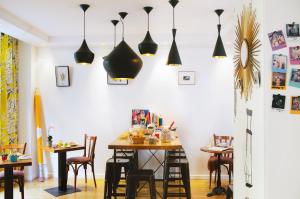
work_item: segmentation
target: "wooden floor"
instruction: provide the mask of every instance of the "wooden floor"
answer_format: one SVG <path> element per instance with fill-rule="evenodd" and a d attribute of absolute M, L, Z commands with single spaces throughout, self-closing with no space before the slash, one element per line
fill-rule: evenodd
<path fill-rule="evenodd" d="M 93 182 L 90 179 L 86 185 L 83 180 L 78 180 L 77 187 L 83 191 L 73 194 L 67 195 L 59 197 L 59 199 L 86 199 L 84 198 L 91 199 L 103 199 L 103 194 L 104 180 L 97 180 L 97 188 L 94 188 Z M 25 182 L 25 199 L 52 199 L 56 198 L 44 191 L 44 189 L 49 188 L 55 187 L 57 184 L 57 179 L 50 179 L 41 183 L 37 181 L 29 182 Z M 192 199 L 203 199 L 208 197 L 206 195 L 209 191 L 208 184 L 208 180 L 192 180 L 191 183 L 192 195 Z M 146 199 L 151 198 L 148 196 L 149 192 L 147 186 L 138 194 L 138 199 Z M 15 186 L 14 193 L 14 199 L 22 198 L 20 196 L 19 190 L 17 186 Z M 158 192 L 162 193 L 162 184 L 157 182 L 157 188 Z M 210 197 L 212 199 L 225 199 L 224 195 L 220 196 Z M 0 188 L 0 198 L 4 198 L 3 188 Z M 69 179 L 69 184 L 73 183 L 73 179 Z"/>

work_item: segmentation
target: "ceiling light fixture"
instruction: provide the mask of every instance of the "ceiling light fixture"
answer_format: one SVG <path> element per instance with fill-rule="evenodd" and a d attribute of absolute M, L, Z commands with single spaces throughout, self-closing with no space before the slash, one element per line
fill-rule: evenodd
<path fill-rule="evenodd" d="M 138 46 L 140 53 L 145 56 L 154 56 L 157 50 L 158 46 L 153 40 L 150 34 L 149 27 L 149 15 L 153 8 L 154 7 L 152 7 L 146 6 L 148 7 L 144 7 L 144 9 L 147 14 L 147 31 L 146 35 L 144 39 Z"/>
<path fill-rule="evenodd" d="M 225 11 L 222 9 L 219 9 L 215 10 L 215 11 L 218 16 L 219 20 L 219 24 L 217 25 L 218 31 L 218 36 L 217 40 L 213 54 L 213 57 L 216 58 L 225 58 L 227 56 L 225 51 L 224 47 L 220 33 L 221 29 L 220 18 L 221 14 Z"/>
<path fill-rule="evenodd" d="M 170 51 L 168 56 L 167 65 L 170 66 L 181 66 L 182 64 L 180 56 L 178 50 L 177 45 L 175 40 L 176 34 L 177 29 L 175 29 L 175 7 L 178 3 L 180 1 L 176 0 L 170 0 L 169 2 L 173 8 L 173 28 L 172 30 L 173 40 Z"/>
<path fill-rule="evenodd" d="M 74 53 L 74 56 L 76 63 L 83 64 L 91 64 L 93 62 L 94 58 L 94 54 L 89 48 L 86 42 L 85 37 L 85 15 L 86 11 L 89 7 L 89 5 L 87 4 L 81 4 L 80 6 L 84 12 L 84 39 L 82 43 L 80 48 Z"/>
<path fill-rule="evenodd" d="M 140 71 L 143 65 L 143 63 L 141 59 L 130 47 L 125 41 L 124 38 L 124 20 L 128 13 L 124 12 L 119 12 L 120 18 L 121 23 L 122 21 L 122 40 L 114 49 L 111 53 L 104 58 L 103 64 L 105 69 L 110 77 L 114 79 L 134 79 Z"/>

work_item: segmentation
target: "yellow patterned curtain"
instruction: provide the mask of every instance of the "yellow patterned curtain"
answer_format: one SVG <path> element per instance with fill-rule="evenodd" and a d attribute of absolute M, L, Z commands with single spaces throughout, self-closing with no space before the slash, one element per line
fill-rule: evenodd
<path fill-rule="evenodd" d="M 17 143 L 17 137 L 18 107 L 18 43 L 17 39 L 7 35 L 1 33 L 0 38 L 0 146 L 13 143 Z"/>

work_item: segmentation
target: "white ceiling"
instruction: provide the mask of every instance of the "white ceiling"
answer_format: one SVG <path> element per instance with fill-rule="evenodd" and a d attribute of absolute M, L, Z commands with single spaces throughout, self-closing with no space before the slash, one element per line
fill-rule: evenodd
<path fill-rule="evenodd" d="M 171 35 L 172 21 L 172 9 L 167 0 L 86 0 L 84 1 L 74 0 L 0 0 L 0 8 L 4 11 L 0 13 L 0 20 L 2 17 L 3 24 L 6 25 L 5 20 L 11 23 L 17 21 L 20 27 L 43 39 L 48 38 L 50 42 L 73 38 L 79 39 L 82 35 L 82 31 L 83 13 L 78 5 L 82 3 L 87 3 L 91 5 L 87 12 L 86 21 L 87 19 L 87 37 L 102 42 L 110 42 L 113 28 L 109 20 L 118 18 L 118 12 L 125 11 L 129 13 L 125 22 L 125 34 L 132 37 L 138 35 L 143 39 L 146 28 L 146 14 L 142 8 L 149 5 L 155 7 L 151 13 L 150 17 L 151 27 L 150 25 L 152 35 L 163 38 Z M 226 9 L 221 20 L 224 27 L 222 31 L 222 35 L 231 35 L 232 31 L 234 15 L 234 0 L 211 0 L 207 1 L 199 0 L 181 0 L 176 8 L 176 26 L 178 29 L 178 33 L 186 37 L 191 36 L 205 37 L 211 35 L 215 38 L 216 32 L 217 16 L 214 12 L 215 9 L 220 8 Z M 120 26 L 117 30 L 121 31 Z M 16 19 L 9 19 L 12 17 Z"/>

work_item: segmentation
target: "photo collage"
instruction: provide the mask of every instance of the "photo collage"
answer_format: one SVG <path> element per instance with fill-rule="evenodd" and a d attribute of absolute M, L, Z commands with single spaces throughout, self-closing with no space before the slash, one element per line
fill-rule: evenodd
<path fill-rule="evenodd" d="M 289 46 L 288 42 L 290 38 L 296 41 L 300 38 L 299 24 L 294 23 L 286 25 L 286 38 L 282 30 L 278 30 L 268 34 L 269 39 L 272 51 L 274 52 L 272 56 L 272 63 L 271 88 L 272 90 L 283 91 L 287 90 L 287 86 L 298 88 L 300 89 L 300 45 L 293 45 Z M 288 98 L 285 94 L 274 93 L 272 101 L 272 108 L 279 110 L 284 110 L 286 102 Z M 294 95 L 290 97 L 290 114 L 300 114 L 300 96 Z"/>

